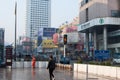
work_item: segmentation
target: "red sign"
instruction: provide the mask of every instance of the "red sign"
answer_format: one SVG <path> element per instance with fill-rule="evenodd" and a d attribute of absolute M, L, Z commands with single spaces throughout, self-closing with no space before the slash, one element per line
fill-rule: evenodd
<path fill-rule="evenodd" d="M 6 49 L 6 66 L 12 66 L 12 48 L 13 50 L 12 46 L 7 46 Z"/>

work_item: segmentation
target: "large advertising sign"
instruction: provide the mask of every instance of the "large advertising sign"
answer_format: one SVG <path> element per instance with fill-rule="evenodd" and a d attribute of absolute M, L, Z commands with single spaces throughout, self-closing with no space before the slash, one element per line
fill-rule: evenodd
<path fill-rule="evenodd" d="M 57 44 L 58 42 L 58 35 L 60 34 L 56 33 L 53 35 L 53 40 L 54 44 Z"/>
<path fill-rule="evenodd" d="M 39 28 L 38 35 L 39 36 L 48 37 L 52 37 L 55 32 L 56 34 L 56 28 Z"/>
<path fill-rule="evenodd" d="M 55 35 L 56 32 L 56 28 L 39 28 L 38 35 L 38 41 L 37 39 L 38 43 L 37 41 L 39 47 L 42 42 L 43 39 L 44 41 L 44 38 L 50 38 L 51 37 L 52 39 L 54 33 Z"/>
<path fill-rule="evenodd" d="M 78 32 L 70 32 L 72 33 L 67 33 L 67 42 L 70 43 L 77 43 L 79 40 L 79 36 Z"/>
<path fill-rule="evenodd" d="M 68 44 L 72 43 L 76 43 L 79 42 L 80 38 L 80 34 L 77 32 L 72 32 L 70 33 L 66 33 L 67 37 L 67 42 Z M 61 34 L 59 34 L 59 43 L 63 43 L 63 35 Z"/>
<path fill-rule="evenodd" d="M 40 45 L 42 42 L 42 36 L 38 36 L 37 40 L 38 42 L 37 41 L 37 46 L 41 46 Z"/>
<path fill-rule="evenodd" d="M 59 34 L 58 42 L 61 43 L 63 43 L 63 35 L 61 34 Z"/>
<path fill-rule="evenodd" d="M 56 34 L 56 29 L 54 28 L 43 28 L 43 36 L 46 37 L 52 37 L 55 32 Z"/>

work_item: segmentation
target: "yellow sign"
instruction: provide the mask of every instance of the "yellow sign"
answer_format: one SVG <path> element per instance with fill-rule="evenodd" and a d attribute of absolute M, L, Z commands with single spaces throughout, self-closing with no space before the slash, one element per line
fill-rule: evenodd
<path fill-rule="evenodd" d="M 55 48 L 59 47 L 54 44 L 52 39 L 47 39 L 49 40 L 43 40 L 42 43 L 42 47 L 45 48 Z"/>

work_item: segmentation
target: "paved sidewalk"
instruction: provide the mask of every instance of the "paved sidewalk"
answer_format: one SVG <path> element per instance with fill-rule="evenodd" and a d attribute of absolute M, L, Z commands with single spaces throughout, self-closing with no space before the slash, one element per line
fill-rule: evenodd
<path fill-rule="evenodd" d="M 49 80 L 49 74 L 47 69 L 39 68 L 33 69 L 29 68 L 25 68 L 23 69 L 0 69 L 0 80 Z M 74 72 L 74 73 L 71 71 L 56 69 L 54 73 L 55 75 L 56 80 L 86 80 L 86 74 L 80 73 L 78 73 Z M 87 80 L 119 80 L 117 79 L 113 79 L 101 77 L 90 75 L 89 74 L 89 79 Z"/>

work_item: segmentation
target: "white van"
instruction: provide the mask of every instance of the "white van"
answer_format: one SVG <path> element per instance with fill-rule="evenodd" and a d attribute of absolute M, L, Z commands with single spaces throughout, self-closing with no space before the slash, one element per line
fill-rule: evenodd
<path fill-rule="evenodd" d="M 120 53 L 114 53 L 113 58 L 113 64 L 120 64 Z"/>

